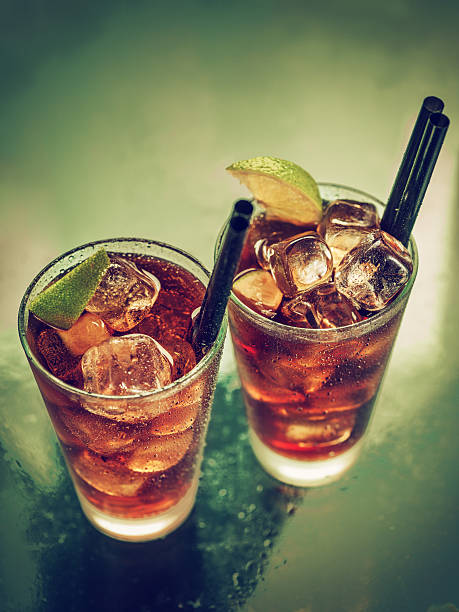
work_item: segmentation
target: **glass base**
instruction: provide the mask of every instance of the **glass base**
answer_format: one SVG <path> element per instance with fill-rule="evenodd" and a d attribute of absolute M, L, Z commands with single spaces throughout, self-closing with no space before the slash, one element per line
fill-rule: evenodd
<path fill-rule="evenodd" d="M 196 478 L 183 498 L 176 504 L 164 512 L 155 514 L 150 517 L 137 519 L 123 519 L 104 513 L 92 504 L 76 490 L 83 511 L 86 517 L 95 528 L 106 535 L 118 540 L 134 542 L 142 542 L 164 537 L 176 529 L 187 519 L 194 505 L 198 484 L 198 478 Z"/>
<path fill-rule="evenodd" d="M 323 460 L 305 461 L 288 458 L 273 451 L 262 442 L 253 430 L 249 428 L 250 441 L 254 453 L 260 463 L 267 473 L 283 483 L 300 487 L 309 487 L 322 486 L 336 481 L 355 463 L 361 451 L 363 444 L 363 439 L 358 442 L 348 450 L 336 456 Z"/>

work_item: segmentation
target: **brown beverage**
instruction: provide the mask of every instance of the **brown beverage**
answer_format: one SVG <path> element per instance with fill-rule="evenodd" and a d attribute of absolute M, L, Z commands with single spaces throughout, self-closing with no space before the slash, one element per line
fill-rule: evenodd
<path fill-rule="evenodd" d="M 93 299 L 75 324 L 66 332 L 52 328 L 29 313 L 26 335 L 27 342 L 40 367 L 32 360 L 31 365 L 60 442 L 82 506 L 89 519 L 101 530 L 121 539 L 148 539 L 164 533 L 164 521 L 174 527 L 186 517 L 194 502 L 204 439 L 210 412 L 223 335 L 199 364 L 189 340 L 192 314 L 201 304 L 205 291 L 203 270 L 197 262 L 186 263 L 185 254 L 163 244 L 155 248 L 160 257 L 139 252 L 154 249 L 156 244 L 137 241 L 137 252 L 128 252 L 131 242 L 127 241 L 121 254 L 110 253 L 110 241 L 106 246 L 110 259 L 130 275 L 134 265 L 133 282 L 128 290 L 131 307 L 125 312 L 107 311 Z M 172 251 L 174 261 L 168 261 Z"/>
<path fill-rule="evenodd" d="M 283 481 L 299 485 L 315 485 L 334 480 L 354 462 L 360 450 L 360 441 L 365 432 L 414 278 L 417 264 L 413 241 L 410 248 L 414 258 L 414 270 L 407 284 L 384 308 L 374 312 L 360 307 L 336 290 L 338 283 L 336 268 L 329 271 L 326 259 L 319 279 L 311 289 L 290 293 L 291 272 L 269 264 L 277 254 L 296 247 L 298 234 L 304 240 L 314 232 L 313 241 L 320 239 L 315 231 L 324 234 L 323 228 L 315 226 L 300 226 L 270 219 L 262 209 L 251 225 L 241 260 L 240 275 L 236 277 L 229 307 L 230 326 L 236 359 L 246 406 L 252 445 L 257 456 L 267 471 Z M 320 185 L 325 208 L 329 202 L 338 198 L 354 203 L 379 207 L 379 203 L 369 195 L 339 186 Z M 335 261 L 344 255 L 336 249 L 331 249 Z M 261 283 L 263 290 L 253 290 L 254 283 Z"/>

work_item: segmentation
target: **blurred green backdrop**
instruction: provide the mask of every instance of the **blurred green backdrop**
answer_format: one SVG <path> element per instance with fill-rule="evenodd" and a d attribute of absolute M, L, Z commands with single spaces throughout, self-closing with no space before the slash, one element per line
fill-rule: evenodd
<path fill-rule="evenodd" d="M 65 2 L 55 0 L 1 0 L 0 5 L 0 71 L 2 87 L 0 102 L 0 181 L 1 231 L 2 327 L 14 323 L 17 301 L 26 282 L 53 256 L 85 241 L 119 235 L 137 235 L 170 241 L 190 251 L 210 265 L 214 238 L 231 204 L 243 191 L 223 170 L 232 161 L 266 153 L 297 161 L 317 178 L 357 186 L 384 199 L 389 191 L 422 97 L 433 94 L 444 98 L 453 121 L 459 108 L 458 3 L 441 1 L 433 10 L 430 1 L 392 0 L 375 4 L 362 0 L 322 2 L 265 0 L 224 2 L 206 0 L 172 3 L 110 0 Z M 435 180 L 449 183 L 458 150 L 457 130 L 451 129 Z M 435 205 L 435 216 L 447 217 L 448 192 Z"/>

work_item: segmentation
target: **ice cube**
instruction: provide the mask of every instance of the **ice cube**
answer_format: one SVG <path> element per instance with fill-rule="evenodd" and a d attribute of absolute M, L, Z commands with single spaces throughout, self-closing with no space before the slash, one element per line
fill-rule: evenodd
<path fill-rule="evenodd" d="M 269 260 L 269 249 L 271 245 L 276 243 L 281 242 L 298 234 L 298 227 L 299 226 L 280 221 L 272 221 L 267 225 L 265 227 L 265 233 L 254 243 L 253 248 L 257 261 L 261 268 L 268 270 L 270 269 Z"/>
<path fill-rule="evenodd" d="M 95 415 L 81 408 L 75 409 L 68 407 L 62 407 L 59 411 L 59 418 L 65 426 L 75 437 L 81 444 L 96 452 L 107 456 L 127 449 L 133 445 L 136 439 L 136 431 L 132 426 L 121 424 L 101 416 Z"/>
<path fill-rule="evenodd" d="M 406 248 L 397 240 L 382 230 L 376 230 L 368 234 L 357 247 L 345 256 L 335 274 L 336 288 L 355 304 L 357 308 L 373 311 L 381 310 L 405 285 L 409 280 L 412 270 L 412 260 Z"/>
<path fill-rule="evenodd" d="M 258 263 L 261 268 L 266 270 L 270 270 L 269 261 L 269 255 L 268 250 L 271 243 L 267 238 L 261 238 L 255 242 L 254 247 L 254 252 Z"/>
<path fill-rule="evenodd" d="M 162 388 L 171 382 L 172 366 L 160 345 L 152 337 L 141 334 L 130 334 L 123 336 L 113 336 L 99 345 L 88 349 L 82 358 L 81 364 L 84 380 L 84 389 L 89 392 L 98 394 L 123 396 Z"/>
<path fill-rule="evenodd" d="M 152 422 L 150 432 L 156 436 L 161 436 L 179 433 L 185 431 L 191 427 L 194 423 L 198 414 L 199 408 L 199 403 L 193 403 L 195 404 L 176 405 L 170 410 L 157 417 Z"/>
<path fill-rule="evenodd" d="M 128 468 L 136 472 L 148 473 L 164 471 L 174 466 L 183 458 L 189 447 L 193 438 L 193 431 L 189 429 L 185 431 L 171 435 L 152 437 L 147 443 L 134 450 L 127 462 Z"/>
<path fill-rule="evenodd" d="M 283 357 L 271 368 L 265 369 L 264 373 L 265 377 L 280 387 L 280 392 L 286 394 L 292 391 L 303 394 L 313 393 L 323 385 L 328 375 L 332 372 L 332 368 L 318 365 L 303 367 L 301 358 L 296 362 L 289 361 L 288 358 Z M 296 410 L 298 405 L 304 402 L 304 395 L 294 404 L 294 410 Z"/>
<path fill-rule="evenodd" d="M 294 327 L 299 327 L 311 329 L 320 328 L 307 297 L 308 292 L 304 292 L 291 299 L 285 299 L 276 317 L 276 321 L 282 324 Z"/>
<path fill-rule="evenodd" d="M 134 330 L 140 333 L 148 335 L 157 340 L 172 358 L 173 362 L 172 375 L 172 381 L 180 378 L 189 372 L 196 364 L 196 356 L 191 344 L 184 339 L 188 334 L 193 317 L 193 312 L 190 316 L 162 306 L 159 315 L 155 304 L 155 311 L 149 316 L 144 319 Z M 194 312 L 198 313 L 200 309 L 196 309 Z"/>
<path fill-rule="evenodd" d="M 111 334 L 103 320 L 98 316 L 92 313 L 86 312 L 78 318 L 78 320 L 67 330 L 57 330 L 60 337 L 72 355 L 77 356 L 81 356 L 89 348 L 97 345 L 109 338 Z"/>
<path fill-rule="evenodd" d="M 353 324 L 363 319 L 362 317 L 354 306 L 351 301 L 337 291 L 333 283 L 326 283 L 308 291 L 300 294 L 294 298 L 285 302 L 282 307 L 281 311 L 282 317 L 282 322 L 298 327 L 317 328 L 335 328 Z"/>
<path fill-rule="evenodd" d="M 54 429 L 61 444 L 65 446 L 70 447 L 73 449 L 80 448 L 84 448 L 85 445 L 72 433 L 64 423 L 64 420 L 61 416 L 61 409 L 55 410 L 48 408 L 53 425 Z"/>
<path fill-rule="evenodd" d="M 332 253 L 335 268 L 338 266 L 344 256 L 361 241 L 368 231 L 379 228 L 379 219 L 376 208 L 372 203 L 360 202 L 349 200 L 335 200 L 329 204 L 319 225 L 317 231 L 326 242 L 330 248 Z"/>
<path fill-rule="evenodd" d="M 333 373 L 329 376 L 321 389 L 311 396 L 311 407 L 315 406 L 319 409 L 337 412 L 350 410 L 362 406 L 373 399 L 379 385 L 384 367 L 384 363 L 367 366 L 364 361 L 357 357 L 353 359 L 345 359 L 335 366 Z"/>
<path fill-rule="evenodd" d="M 359 350 L 357 356 L 364 367 L 373 367 L 378 368 L 384 365 L 387 361 L 393 340 L 399 321 L 395 316 L 391 321 L 387 323 L 381 328 L 376 330 L 365 336 L 365 340 Z"/>
<path fill-rule="evenodd" d="M 258 263 L 263 269 L 270 269 L 265 257 L 265 253 L 262 253 L 263 245 L 268 246 L 272 244 L 283 240 L 299 233 L 299 229 L 298 225 L 277 219 L 267 218 L 265 213 L 263 212 L 253 217 L 247 234 L 238 269 L 242 270 L 254 267 Z M 303 231 L 312 230 L 313 226 L 308 227 L 304 227 Z"/>
<path fill-rule="evenodd" d="M 172 374 L 172 381 L 182 377 L 194 368 L 196 364 L 196 356 L 191 344 L 179 337 L 172 335 L 163 335 L 160 341 L 162 346 L 173 359 Z"/>
<path fill-rule="evenodd" d="M 285 297 L 292 297 L 300 292 L 311 289 L 315 286 L 324 282 L 331 276 L 333 269 L 333 260 L 330 250 L 327 245 L 317 233 L 311 231 L 296 235 L 284 241 L 271 245 L 268 250 L 270 269 L 278 287 Z"/>
<path fill-rule="evenodd" d="M 107 459 L 89 451 L 86 450 L 73 454 L 70 463 L 77 475 L 84 481 L 97 490 L 113 496 L 125 496 L 130 497 L 136 494 L 147 478 L 144 474 L 127 469 L 123 464 L 115 459 Z"/>
<path fill-rule="evenodd" d="M 274 317 L 279 306 L 282 300 L 282 294 L 269 271 L 257 269 L 250 269 L 242 272 L 235 278 L 232 289 L 234 293 L 243 303 L 256 312 L 266 317 L 270 318 Z"/>
<path fill-rule="evenodd" d="M 160 288 L 160 284 L 157 278 L 145 270 L 141 270 L 132 262 L 117 256 L 112 256 L 110 265 L 101 280 L 94 295 L 86 306 L 86 310 L 98 315 L 115 330 L 123 332 L 128 331 L 134 327 L 149 313 L 157 298 Z"/>
<path fill-rule="evenodd" d="M 326 418 L 322 420 L 313 420 L 305 419 L 295 423 L 286 425 L 285 437 L 292 442 L 301 443 L 305 446 L 336 445 L 344 442 L 350 438 L 355 424 L 355 414 L 349 414 L 347 415 L 341 415 L 337 418 Z"/>

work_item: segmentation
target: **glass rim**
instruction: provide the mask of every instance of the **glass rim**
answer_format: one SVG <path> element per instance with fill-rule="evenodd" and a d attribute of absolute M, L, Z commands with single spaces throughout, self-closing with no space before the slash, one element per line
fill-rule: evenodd
<path fill-rule="evenodd" d="M 398 309 L 405 298 L 410 293 L 418 271 L 418 249 L 414 238 L 411 234 L 409 244 L 413 261 L 413 270 L 407 283 L 396 297 L 387 306 L 368 318 L 352 324 L 335 328 L 323 329 L 295 327 L 286 325 L 268 318 L 252 310 L 245 304 L 231 291 L 230 299 L 244 314 L 262 327 L 268 328 L 298 338 L 327 342 L 339 336 L 343 338 L 365 333 L 368 328 L 376 328 L 385 323 L 396 309 Z M 340 190 L 346 190 L 364 198 L 373 201 L 384 208 L 385 204 L 375 196 L 365 191 L 341 184 L 329 182 L 317 182 L 318 187 Z M 218 246 L 224 231 L 224 225 L 216 242 Z M 251 200 L 256 203 L 256 199 Z"/>
<path fill-rule="evenodd" d="M 53 384 L 65 391 L 88 398 L 124 402 L 135 399 L 158 398 L 171 395 L 183 389 L 191 382 L 198 378 L 202 371 L 206 369 L 223 343 L 226 335 L 227 321 L 227 314 L 224 318 L 216 339 L 208 351 L 195 367 L 182 377 L 159 389 L 127 395 L 108 395 L 93 393 L 78 388 L 63 381 L 54 375 L 43 366 L 32 351 L 27 340 L 26 333 L 28 310 L 27 305 L 31 292 L 42 277 L 59 262 L 68 257 L 87 248 L 99 245 L 108 245 L 116 243 L 137 243 L 154 245 L 176 253 L 195 264 L 209 280 L 211 274 L 204 265 L 194 256 L 182 249 L 161 241 L 142 238 L 128 237 L 93 240 L 73 248 L 56 257 L 37 273 L 28 286 L 21 300 L 18 313 L 18 331 L 20 340 L 28 360 L 47 379 Z"/>

